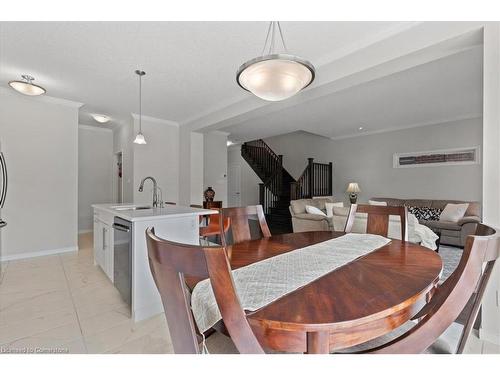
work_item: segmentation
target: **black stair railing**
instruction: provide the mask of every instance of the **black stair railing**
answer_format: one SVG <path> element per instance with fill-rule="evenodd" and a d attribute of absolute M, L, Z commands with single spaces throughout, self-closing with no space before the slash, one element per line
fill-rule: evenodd
<path fill-rule="evenodd" d="M 311 198 L 317 196 L 331 196 L 333 192 L 332 180 L 333 166 L 331 162 L 327 164 L 314 162 L 314 158 L 308 158 L 308 164 L 304 171 L 297 181 L 290 184 L 290 199 L 293 200 L 307 198 Z"/>
<path fill-rule="evenodd" d="M 262 181 L 259 185 L 259 200 L 267 217 L 269 223 L 272 227 L 284 225 L 290 229 L 291 222 L 289 210 L 290 200 L 309 198 L 316 196 L 323 196 L 332 195 L 332 163 L 325 164 L 319 163 L 315 163 L 313 158 L 308 158 L 308 164 L 304 171 L 297 181 L 283 168 L 283 156 L 275 153 L 262 139 L 253 141 L 247 142 L 242 145 L 241 154 Z"/>

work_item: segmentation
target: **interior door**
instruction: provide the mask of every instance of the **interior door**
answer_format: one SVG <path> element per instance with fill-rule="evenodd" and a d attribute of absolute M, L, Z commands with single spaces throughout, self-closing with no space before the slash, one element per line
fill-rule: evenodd
<path fill-rule="evenodd" d="M 238 164 L 228 164 L 228 193 L 229 207 L 237 207 L 241 206 L 241 166 Z"/>

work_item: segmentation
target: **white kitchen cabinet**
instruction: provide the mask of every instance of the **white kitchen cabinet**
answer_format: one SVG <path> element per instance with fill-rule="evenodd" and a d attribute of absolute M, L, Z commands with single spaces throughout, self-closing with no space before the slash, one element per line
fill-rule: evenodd
<path fill-rule="evenodd" d="M 101 268 L 111 281 L 113 281 L 113 234 L 112 223 L 105 219 L 111 219 L 106 217 L 102 218 L 97 213 L 94 217 L 94 264 L 100 266 Z"/>

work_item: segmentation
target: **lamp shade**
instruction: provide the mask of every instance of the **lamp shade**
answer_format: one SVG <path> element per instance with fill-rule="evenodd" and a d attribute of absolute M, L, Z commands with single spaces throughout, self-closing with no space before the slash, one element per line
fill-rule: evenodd
<path fill-rule="evenodd" d="M 276 54 L 264 56 L 251 60 L 240 67 L 237 74 L 237 82 L 243 88 L 251 92 L 259 98 L 269 101 L 278 101 L 286 99 L 296 94 L 301 90 L 308 86 L 314 79 L 314 67 L 307 61 L 291 55 Z"/>
<path fill-rule="evenodd" d="M 147 143 L 144 136 L 140 131 L 136 136 L 134 140 L 134 143 L 137 144 L 147 144 Z"/>
<path fill-rule="evenodd" d="M 349 193 L 357 193 L 361 191 L 359 187 L 358 183 L 354 182 L 350 182 L 348 186 L 346 192 Z"/>

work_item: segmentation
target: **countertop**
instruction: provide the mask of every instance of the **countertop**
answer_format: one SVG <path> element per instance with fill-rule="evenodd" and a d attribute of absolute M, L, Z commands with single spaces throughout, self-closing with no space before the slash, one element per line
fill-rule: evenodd
<path fill-rule="evenodd" d="M 93 204 L 92 207 L 98 210 L 102 210 L 124 219 L 132 222 L 143 221 L 148 221 L 156 219 L 162 219 L 179 217 L 194 216 L 213 214 L 217 214 L 218 210 L 211 210 L 174 205 L 166 205 L 162 208 L 155 208 L 136 210 L 122 210 L 116 209 L 116 207 L 133 206 L 145 206 L 140 204 L 125 203 L 121 204 L 112 203 L 108 204 Z"/>

